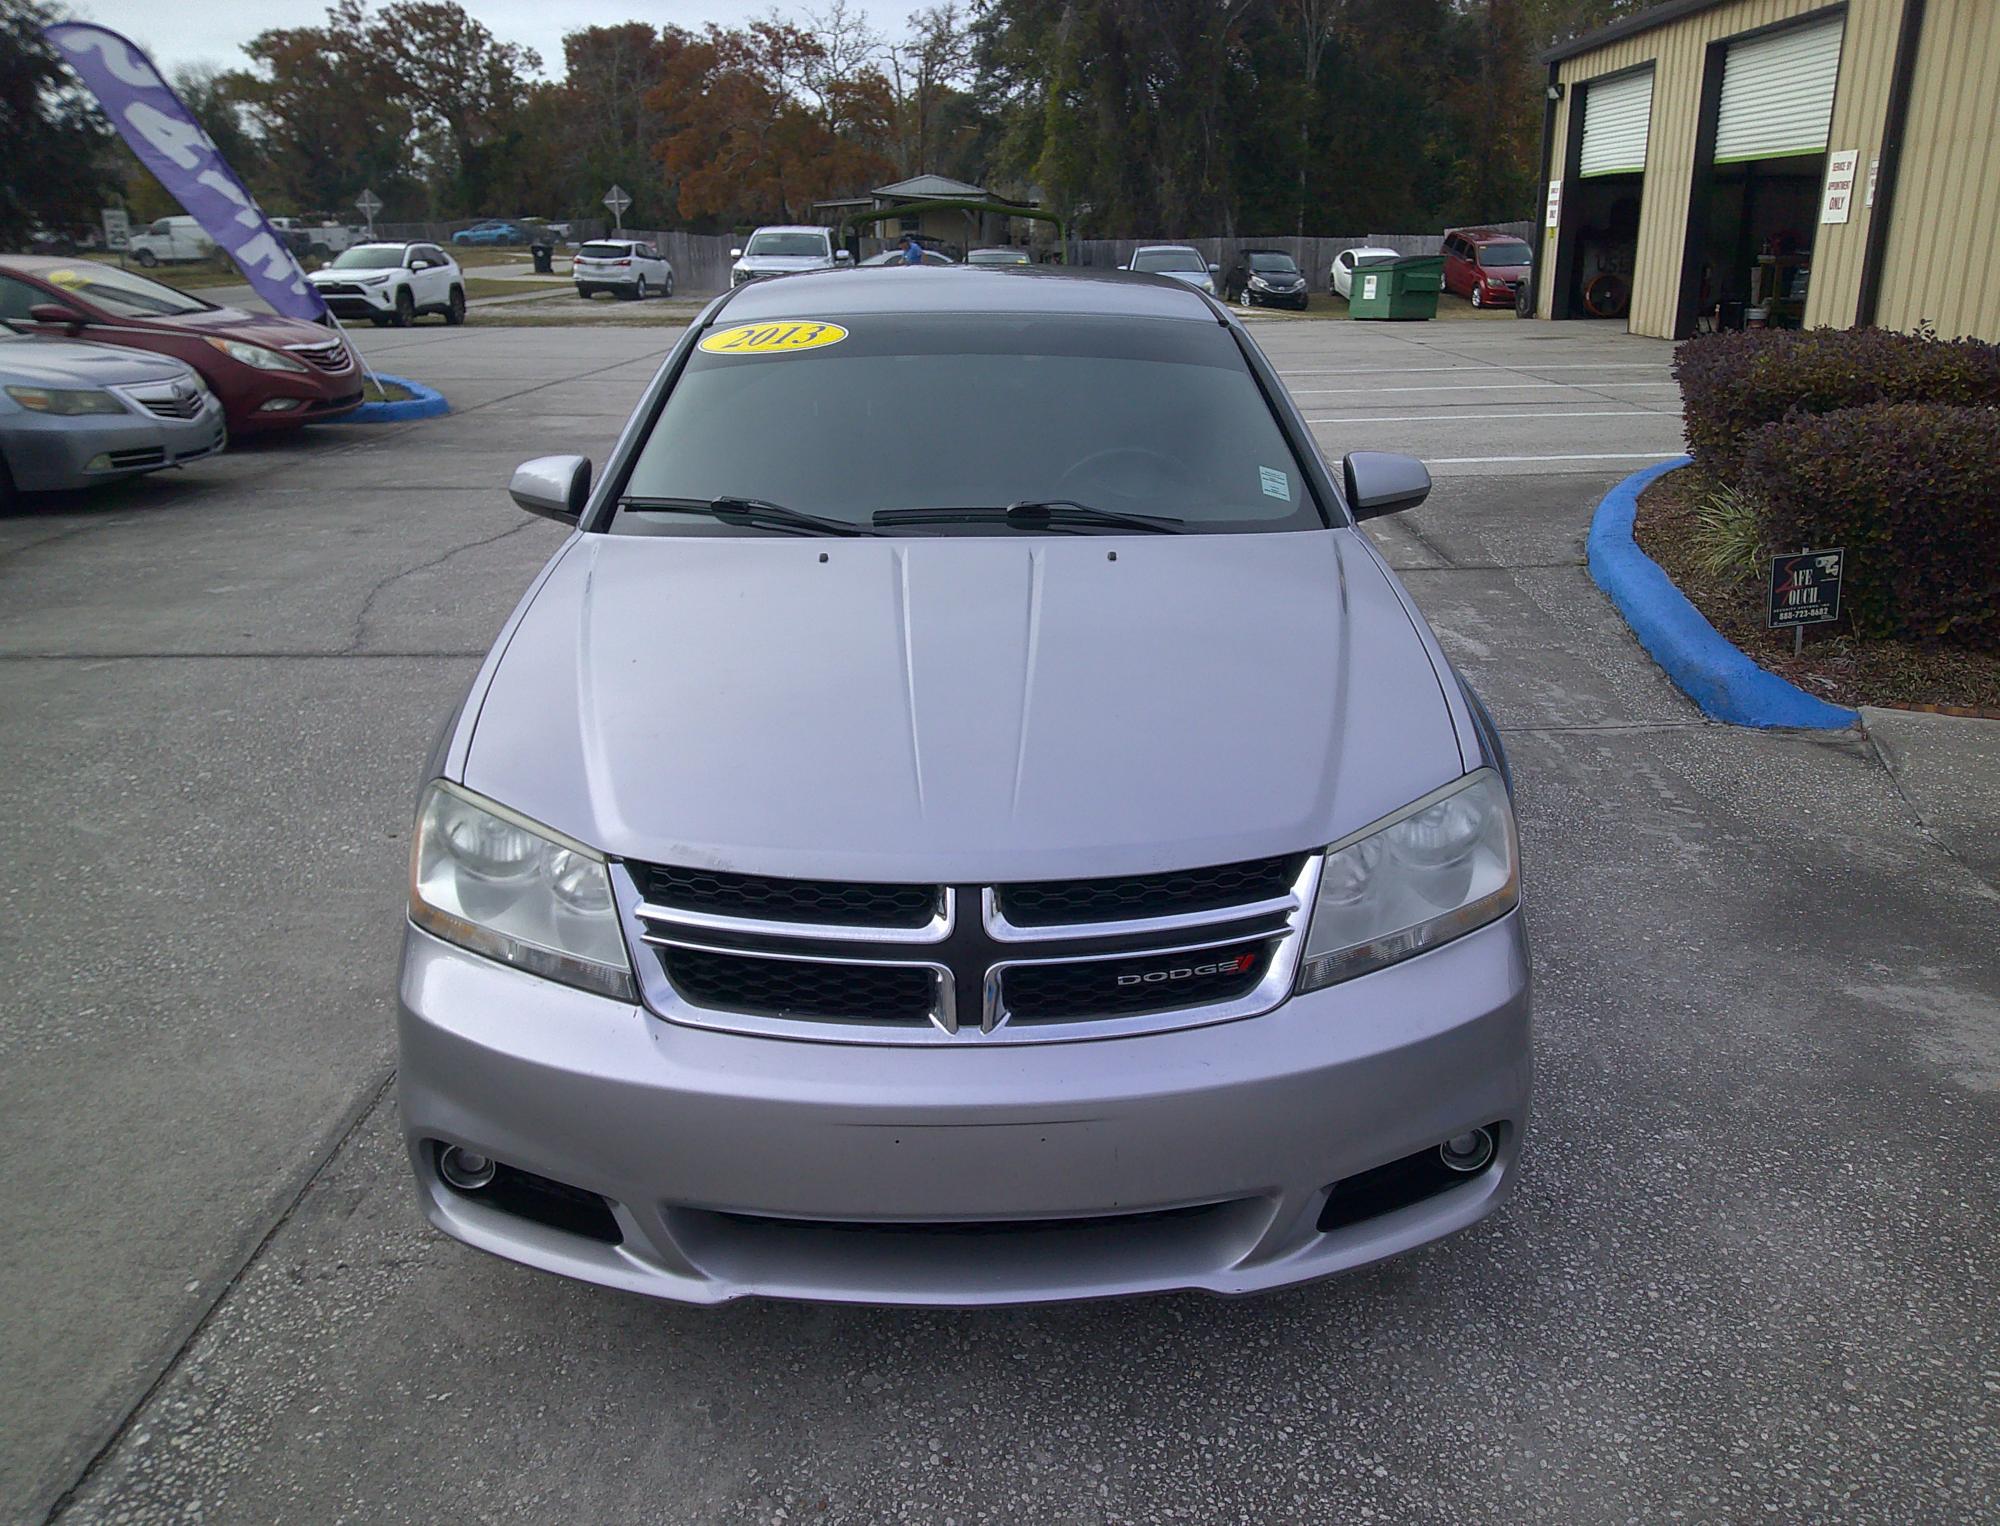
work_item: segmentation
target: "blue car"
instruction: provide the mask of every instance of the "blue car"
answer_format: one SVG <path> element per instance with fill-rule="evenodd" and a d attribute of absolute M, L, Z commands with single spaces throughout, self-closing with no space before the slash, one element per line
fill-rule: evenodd
<path fill-rule="evenodd" d="M 529 242 L 529 231 L 514 222 L 496 219 L 482 222 L 454 233 L 451 241 L 456 245 L 514 245 Z"/>

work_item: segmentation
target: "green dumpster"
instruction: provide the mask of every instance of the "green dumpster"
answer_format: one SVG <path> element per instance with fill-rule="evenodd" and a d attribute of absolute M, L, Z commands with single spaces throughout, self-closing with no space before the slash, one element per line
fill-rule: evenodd
<path fill-rule="evenodd" d="M 1426 320 L 1434 317 L 1443 283 L 1443 257 L 1425 256 L 1379 257 L 1358 262 L 1353 274 L 1349 311 L 1349 318 L 1379 320 Z"/>

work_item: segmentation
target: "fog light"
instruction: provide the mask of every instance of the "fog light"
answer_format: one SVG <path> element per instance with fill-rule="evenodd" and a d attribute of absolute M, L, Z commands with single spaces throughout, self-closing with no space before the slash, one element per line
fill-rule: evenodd
<path fill-rule="evenodd" d="M 1439 1147 L 1440 1159 L 1450 1170 L 1467 1174 L 1478 1172 L 1490 1163 L 1494 1155 L 1495 1145 L 1492 1135 L 1483 1127 L 1451 1137 Z"/>
<path fill-rule="evenodd" d="M 84 470 L 90 472 L 111 470 L 111 462 L 109 453 L 99 453 L 86 463 Z"/>
<path fill-rule="evenodd" d="M 271 398 L 260 404 L 258 412 L 285 412 L 295 410 L 303 405 L 303 400 L 295 398 Z"/>
<path fill-rule="evenodd" d="M 448 1185 L 461 1192 L 477 1192 L 491 1184 L 497 1172 L 496 1163 L 489 1158 L 455 1146 L 447 1146 L 440 1153 L 438 1161 L 439 1174 Z"/>

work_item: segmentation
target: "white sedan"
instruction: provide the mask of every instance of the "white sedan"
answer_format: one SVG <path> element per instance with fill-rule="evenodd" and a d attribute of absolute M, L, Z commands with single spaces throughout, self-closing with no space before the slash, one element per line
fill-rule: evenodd
<path fill-rule="evenodd" d="M 634 240 L 594 240 L 581 245 L 573 258 L 573 276 L 579 298 L 589 299 L 601 290 L 641 299 L 656 295 L 672 296 L 674 288 L 674 270 L 652 244 Z"/>
<path fill-rule="evenodd" d="M 1331 292 L 1343 298 L 1351 297 L 1353 274 L 1357 263 L 1362 260 L 1380 257 L 1396 258 L 1400 251 L 1379 247 L 1363 246 L 1343 250 L 1332 262 L 1329 287 Z"/>

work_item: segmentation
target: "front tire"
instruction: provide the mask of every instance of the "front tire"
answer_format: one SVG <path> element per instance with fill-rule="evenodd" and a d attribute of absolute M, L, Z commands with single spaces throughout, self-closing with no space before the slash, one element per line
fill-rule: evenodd
<path fill-rule="evenodd" d="M 1485 305 L 1483 298 L 1483 289 L 1475 285 L 1470 294 L 1470 305 L 1475 309 L 1482 309 Z"/>
<path fill-rule="evenodd" d="M 157 266 L 158 262 L 157 256 L 149 249 L 141 249 L 134 254 L 135 261 L 145 269 L 151 269 Z"/>
<path fill-rule="evenodd" d="M 466 299 L 462 288 L 455 286 L 450 291 L 444 315 L 445 323 L 449 326 L 459 326 L 464 323 L 466 312 Z"/>
<path fill-rule="evenodd" d="M 391 324 L 398 328 L 408 328 L 413 324 L 415 316 L 414 299 L 406 286 L 397 292 Z"/>

